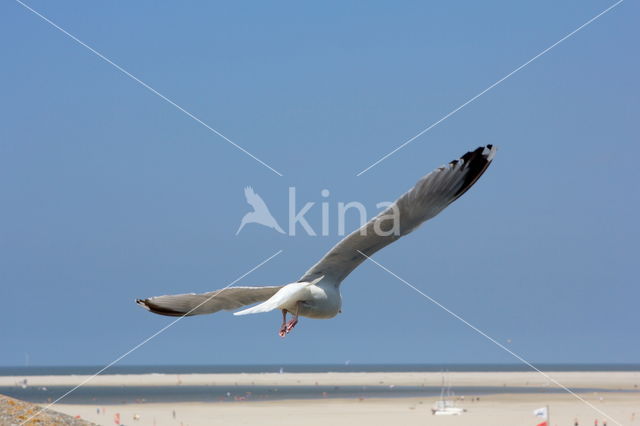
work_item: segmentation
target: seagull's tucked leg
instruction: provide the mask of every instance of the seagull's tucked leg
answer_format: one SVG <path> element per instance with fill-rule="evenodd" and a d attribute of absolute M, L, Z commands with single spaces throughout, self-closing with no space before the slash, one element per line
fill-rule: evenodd
<path fill-rule="evenodd" d="M 291 332 L 298 322 L 298 316 L 300 305 L 303 302 L 299 301 L 296 304 L 296 312 L 291 320 L 286 324 L 286 328 L 285 330 L 287 334 Z"/>
<path fill-rule="evenodd" d="M 298 322 L 298 316 L 296 315 L 286 324 L 286 328 L 285 330 L 286 334 L 290 333 Z"/>
<path fill-rule="evenodd" d="M 283 315 L 283 322 L 280 329 L 279 334 L 280 337 L 284 337 L 291 332 L 298 322 L 298 315 L 300 307 L 301 301 L 296 302 L 296 312 L 293 316 L 291 320 L 287 323 L 286 320 L 287 310 L 283 309 L 282 311 Z"/>
<path fill-rule="evenodd" d="M 283 320 L 282 323 L 279 333 L 280 338 L 281 337 L 285 337 L 287 333 L 287 328 L 286 317 L 287 313 L 286 309 L 282 309 Z"/>

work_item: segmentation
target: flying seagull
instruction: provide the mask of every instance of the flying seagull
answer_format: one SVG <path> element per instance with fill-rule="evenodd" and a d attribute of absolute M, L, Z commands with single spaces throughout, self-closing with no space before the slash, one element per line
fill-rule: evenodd
<path fill-rule="evenodd" d="M 297 281 L 283 286 L 249 287 L 230 287 L 208 293 L 168 295 L 136 300 L 138 304 L 154 313 L 169 316 L 186 316 L 215 313 L 221 310 L 231 310 L 260 302 L 255 306 L 234 313 L 235 316 L 281 310 L 283 319 L 279 334 L 283 338 L 295 327 L 300 316 L 318 319 L 331 319 L 340 312 L 342 302 L 339 288 L 342 281 L 369 256 L 417 228 L 421 224 L 439 213 L 468 190 L 486 170 L 496 153 L 496 147 L 488 145 L 466 153 L 462 157 L 436 169 L 419 180 L 415 186 L 395 201 L 389 208 L 343 239 Z M 287 314 L 292 314 L 292 319 L 287 323 Z"/>
<path fill-rule="evenodd" d="M 257 223 L 274 229 L 279 233 L 284 234 L 284 232 L 270 212 L 264 200 L 250 187 L 246 187 L 244 191 L 247 203 L 253 207 L 253 211 L 245 214 L 241 221 L 240 226 L 236 233 L 237 236 L 244 226 L 249 223 Z"/>

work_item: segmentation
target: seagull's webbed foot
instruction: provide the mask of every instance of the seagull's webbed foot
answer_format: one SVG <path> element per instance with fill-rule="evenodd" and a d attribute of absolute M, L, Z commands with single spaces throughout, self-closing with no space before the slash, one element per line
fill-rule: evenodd
<path fill-rule="evenodd" d="M 299 317 L 295 316 L 286 324 L 286 326 L 285 330 L 286 334 L 290 333 L 298 322 L 298 318 Z"/>
<path fill-rule="evenodd" d="M 298 318 L 299 304 L 302 302 L 298 302 L 298 307 L 297 305 L 296 313 L 288 323 L 286 320 L 287 310 L 283 309 L 282 311 L 283 317 L 283 321 L 280 329 L 278 333 L 280 337 L 284 337 L 291 332 L 298 322 Z"/>
<path fill-rule="evenodd" d="M 282 311 L 283 317 L 283 319 L 281 327 L 278 334 L 279 334 L 280 337 L 285 337 L 288 332 L 287 329 L 287 325 L 286 318 L 287 312 L 284 308 Z"/>

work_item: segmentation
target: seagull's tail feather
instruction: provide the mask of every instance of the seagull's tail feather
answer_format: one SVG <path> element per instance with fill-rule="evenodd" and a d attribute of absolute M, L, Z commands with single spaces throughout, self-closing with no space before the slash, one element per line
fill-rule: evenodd
<path fill-rule="evenodd" d="M 270 298 L 264 302 L 250 308 L 234 313 L 235 316 L 267 312 L 277 309 L 281 309 L 287 306 L 293 305 L 297 302 L 306 298 L 308 294 L 308 290 L 307 287 L 322 279 L 322 277 L 312 282 L 297 282 L 286 285 Z"/>
<path fill-rule="evenodd" d="M 239 316 L 243 315 L 268 312 L 277 309 L 280 304 L 273 300 L 269 300 L 250 308 L 234 313 L 235 316 Z"/>

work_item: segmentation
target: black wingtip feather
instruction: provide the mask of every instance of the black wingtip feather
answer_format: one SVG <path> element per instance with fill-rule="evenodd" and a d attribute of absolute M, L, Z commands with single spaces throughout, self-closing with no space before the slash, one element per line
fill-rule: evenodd
<path fill-rule="evenodd" d="M 469 151 L 460 158 L 460 161 L 463 161 L 463 168 L 467 170 L 463 184 L 454 196 L 452 202 L 464 194 L 482 175 L 486 170 L 491 162 L 493 157 L 491 154 L 495 151 L 492 144 L 481 147 L 479 147 L 473 151 Z M 459 160 L 455 160 L 450 163 L 457 164 Z"/>
<path fill-rule="evenodd" d="M 168 316 L 183 316 L 185 313 L 162 307 L 152 303 L 149 299 L 136 299 L 136 303 L 151 312 L 156 314 Z"/>

